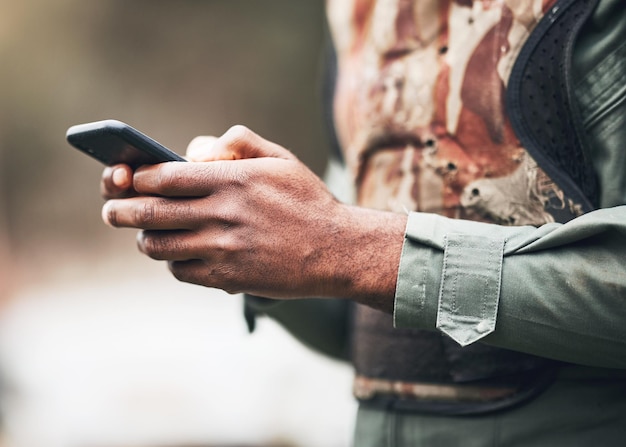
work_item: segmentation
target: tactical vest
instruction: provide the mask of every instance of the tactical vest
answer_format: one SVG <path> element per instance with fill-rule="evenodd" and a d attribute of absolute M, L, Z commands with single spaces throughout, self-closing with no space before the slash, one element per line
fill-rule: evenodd
<path fill-rule="evenodd" d="M 476 343 L 463 348 L 445 336 L 437 332 L 393 328 L 391 316 L 364 306 L 356 306 L 353 316 L 352 357 L 356 372 L 355 393 L 363 405 L 373 405 L 390 409 L 446 414 L 477 414 L 511 407 L 527 401 L 540 393 L 550 385 L 560 364 L 556 361 Z M 507 86 L 506 109 L 517 137 L 527 151 L 544 171 L 561 189 L 566 197 L 560 199 L 580 204 L 579 212 L 587 212 L 597 207 L 598 193 L 597 180 L 585 150 L 585 140 L 570 81 L 572 48 L 580 29 L 596 6 L 598 0 L 558 0 L 530 34 L 516 60 Z M 576 216 L 569 207 L 554 207 L 552 214 L 556 222 L 566 222 Z"/>

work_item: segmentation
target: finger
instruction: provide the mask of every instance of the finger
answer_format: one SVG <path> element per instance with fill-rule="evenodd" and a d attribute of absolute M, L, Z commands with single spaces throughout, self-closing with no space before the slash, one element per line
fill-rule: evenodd
<path fill-rule="evenodd" d="M 101 182 L 101 195 L 106 199 L 127 197 L 133 194 L 132 184 L 133 178 L 133 173 L 131 168 L 128 165 L 120 164 L 111 167 L 107 167 L 103 170 Z"/>
<path fill-rule="evenodd" d="M 168 266 L 174 277 L 183 282 L 221 289 L 231 294 L 239 293 L 243 292 L 243 284 L 234 279 L 234 272 L 230 270 L 227 266 L 210 262 L 203 259 L 189 259 L 187 260 L 173 260 L 168 262 Z"/>
<path fill-rule="evenodd" d="M 197 259 L 190 259 L 186 260 L 174 260 L 168 261 L 168 267 L 175 278 L 181 281 L 193 284 L 202 285 L 209 287 L 215 287 L 215 278 L 212 279 L 207 267 L 208 267 L 204 260 Z"/>
<path fill-rule="evenodd" d="M 166 231 L 160 230 L 144 230 L 137 233 L 137 246 L 140 251 L 151 258 L 156 260 L 183 261 L 199 257 L 197 251 L 198 243 L 196 235 L 190 231 L 178 230 L 170 230 Z"/>
<path fill-rule="evenodd" d="M 102 209 L 102 218 L 105 223 L 113 227 L 122 228 L 135 228 L 147 230 L 189 230 L 197 228 L 199 224 L 204 222 L 207 218 L 202 206 L 198 205 L 194 199 L 176 200 L 157 197 L 136 197 L 126 199 L 110 200 L 106 202 Z"/>
<path fill-rule="evenodd" d="M 234 154 L 230 151 L 225 152 L 221 152 L 215 148 L 215 142 L 217 141 L 217 137 L 211 136 L 198 136 L 190 142 L 187 148 L 186 157 L 189 161 L 196 162 L 203 162 L 221 160 L 231 160 L 235 158 Z"/>
<path fill-rule="evenodd" d="M 270 141 L 263 138 L 243 125 L 237 125 L 232 127 L 224 134 L 213 143 L 213 151 L 220 153 L 232 153 L 236 159 L 271 157 L 289 159 L 294 159 L 295 157 L 290 151 Z"/>
<path fill-rule="evenodd" d="M 177 162 L 163 163 L 151 166 L 145 166 L 138 168 L 134 175 L 133 180 L 134 189 L 142 194 L 175 197 L 198 197 L 212 195 L 216 190 L 227 188 L 235 184 L 243 184 L 246 180 L 246 173 L 239 164 L 245 161 L 214 161 L 209 163 Z"/>
<path fill-rule="evenodd" d="M 141 167 L 136 170 L 133 179 L 134 189 L 139 193 L 174 197 L 179 196 L 198 196 L 209 195 L 219 189 L 225 189 L 231 186 L 244 184 L 249 178 L 247 167 L 243 162 L 252 159 L 260 159 L 276 161 L 293 161 L 298 160 L 292 153 L 276 144 L 264 139 L 243 126 L 234 126 L 222 136 L 214 141 L 210 150 L 219 160 L 208 163 L 181 163 L 173 162 Z M 226 160 L 232 153 L 237 160 Z M 200 140 L 197 145 L 205 144 Z"/>

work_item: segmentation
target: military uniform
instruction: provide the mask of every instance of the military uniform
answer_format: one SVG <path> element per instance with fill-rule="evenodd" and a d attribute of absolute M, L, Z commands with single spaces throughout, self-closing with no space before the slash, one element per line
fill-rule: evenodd
<path fill-rule="evenodd" d="M 311 346 L 336 355 L 349 355 L 355 366 L 355 395 L 361 402 L 355 440 L 356 446 L 451 445 L 583 445 L 618 445 L 626 431 L 626 125 L 626 10 L 621 0 L 327 0 L 327 6 L 337 65 L 333 113 L 340 154 L 329 170 L 329 183 L 344 185 L 335 191 L 363 207 L 410 213 L 398 277 L 394 316 L 365 307 L 336 303 L 294 302 L 270 305 L 248 297 L 248 314 L 267 312 Z M 300 323 L 313 306 L 324 324 Z"/>

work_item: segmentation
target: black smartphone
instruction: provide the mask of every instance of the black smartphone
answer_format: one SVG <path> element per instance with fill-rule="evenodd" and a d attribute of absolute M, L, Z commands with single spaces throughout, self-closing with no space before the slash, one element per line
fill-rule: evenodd
<path fill-rule="evenodd" d="M 142 165 L 173 161 L 186 161 L 183 157 L 168 149 L 156 141 L 123 122 L 115 120 L 105 120 L 71 126 L 67 131 L 66 138 L 71 145 L 106 165 L 111 165 L 123 163 L 134 169 Z"/>

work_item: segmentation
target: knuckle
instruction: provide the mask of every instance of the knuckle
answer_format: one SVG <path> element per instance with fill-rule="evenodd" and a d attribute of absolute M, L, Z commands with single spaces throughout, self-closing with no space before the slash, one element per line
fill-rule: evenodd
<path fill-rule="evenodd" d="M 178 238 L 170 235 L 166 232 L 156 231 L 142 231 L 138 239 L 138 244 L 141 251 L 148 256 L 157 260 L 165 260 L 170 258 L 181 252 L 184 247 Z"/>
<path fill-rule="evenodd" d="M 227 259 L 231 257 L 236 256 L 238 252 L 242 250 L 241 243 L 237 237 L 230 231 L 232 224 L 227 222 L 222 223 L 222 228 L 225 230 L 223 235 L 214 239 L 214 250 L 219 253 L 222 258 Z"/>
<path fill-rule="evenodd" d="M 211 285 L 206 282 L 206 280 L 203 281 L 198 275 L 195 266 L 196 262 L 184 261 L 169 261 L 168 264 L 168 268 L 174 278 L 182 282 L 194 284 L 200 284 L 211 287 Z"/>
<path fill-rule="evenodd" d="M 137 223 L 142 226 L 148 226 L 154 224 L 157 220 L 156 216 L 157 212 L 155 204 L 153 201 L 145 201 L 143 205 L 136 208 L 134 218 Z"/>
<path fill-rule="evenodd" d="M 240 288 L 234 270 L 226 266 L 215 266 L 214 268 L 210 269 L 207 275 L 212 286 L 213 287 L 220 289 L 230 294 L 235 294 L 240 292 Z"/>
<path fill-rule="evenodd" d="M 196 284 L 200 284 L 204 286 L 220 289 L 232 295 L 244 292 L 245 288 L 237 279 L 237 275 L 233 268 L 227 266 L 195 260 L 196 261 L 172 261 L 168 262 L 168 268 L 172 275 L 179 281 Z"/>
<path fill-rule="evenodd" d="M 198 270 L 198 260 L 193 261 L 168 261 L 168 268 L 171 273 L 178 281 L 196 284 L 201 284 L 207 286 L 212 286 Z"/>
<path fill-rule="evenodd" d="M 238 124 L 231 127 L 225 134 L 225 138 L 230 145 L 235 146 L 240 146 L 248 144 L 253 140 L 255 134 L 247 127 L 243 125 Z"/>
<path fill-rule="evenodd" d="M 226 135 L 234 139 L 244 139 L 249 137 L 253 133 L 246 125 L 237 124 L 232 126 L 227 130 Z"/>

